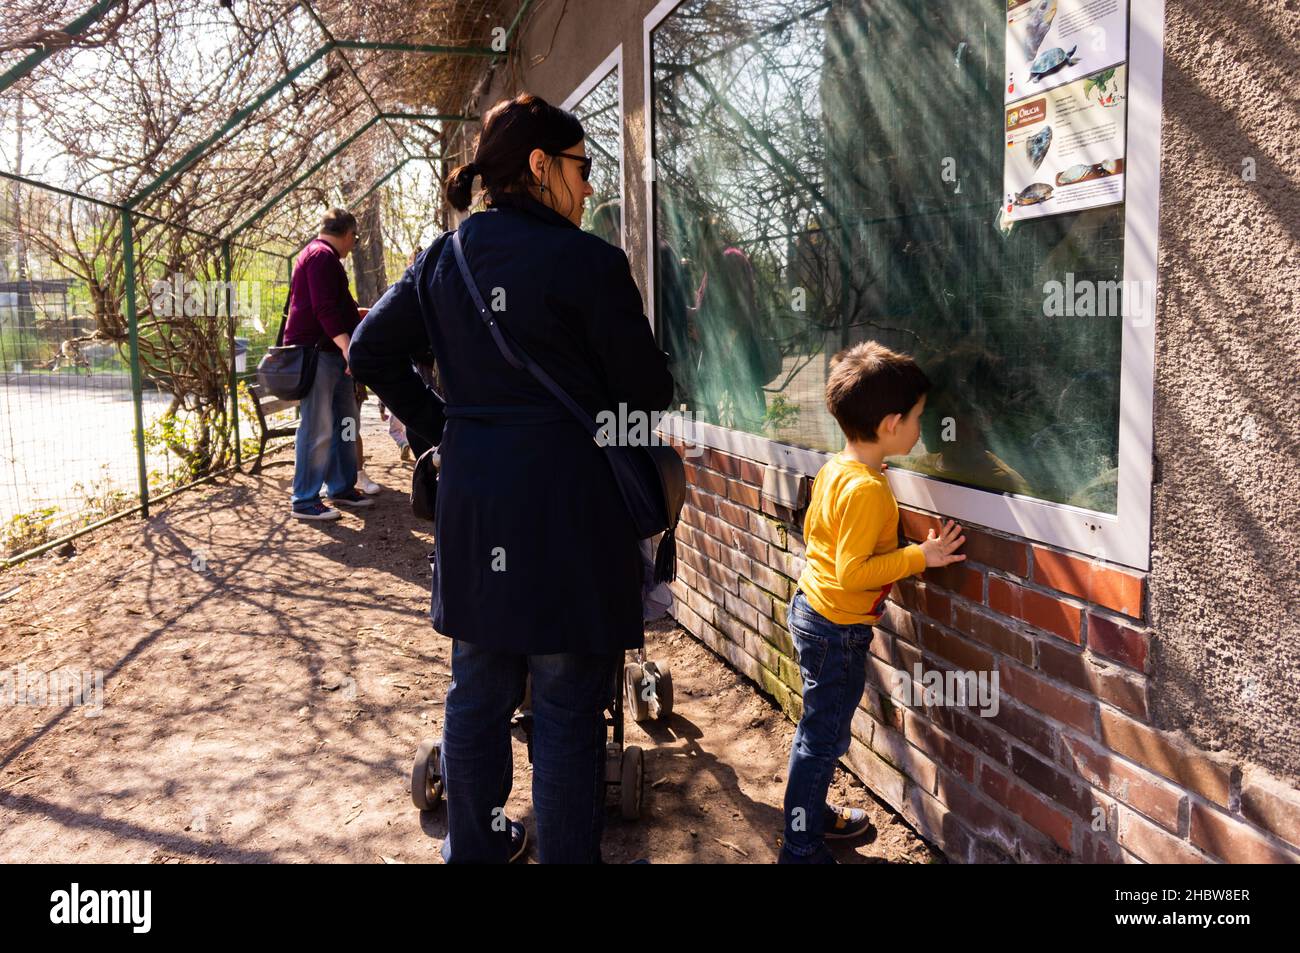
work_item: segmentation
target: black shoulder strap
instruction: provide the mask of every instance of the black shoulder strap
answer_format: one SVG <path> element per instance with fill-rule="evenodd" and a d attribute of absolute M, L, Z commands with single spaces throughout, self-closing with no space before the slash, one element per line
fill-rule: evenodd
<path fill-rule="evenodd" d="M 277 335 L 276 343 L 276 347 L 283 346 L 284 333 L 290 306 L 291 292 L 291 276 L 290 283 L 290 291 L 287 295 L 282 314 L 282 318 Z"/>
<path fill-rule="evenodd" d="M 463 250 L 459 230 L 452 234 L 453 248 L 459 269 L 480 316 L 491 333 L 503 357 L 515 369 L 526 369 L 554 396 L 570 411 L 586 430 L 593 438 L 599 429 L 595 420 L 584 410 L 539 366 L 516 344 L 517 354 L 507 342 L 503 330 L 486 306 L 467 263 Z"/>

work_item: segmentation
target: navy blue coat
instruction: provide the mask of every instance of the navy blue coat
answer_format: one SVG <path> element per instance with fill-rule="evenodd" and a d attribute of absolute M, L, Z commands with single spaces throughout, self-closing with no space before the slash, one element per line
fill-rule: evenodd
<path fill-rule="evenodd" d="M 351 370 L 413 431 L 440 447 L 441 465 L 435 524 L 431 618 L 437 632 L 498 651 L 534 654 L 611 652 L 643 645 L 641 598 L 642 567 L 638 540 L 604 454 L 572 416 L 526 371 L 507 364 L 476 311 L 456 264 L 448 233 L 430 246 L 370 310 L 350 343 Z M 511 197 L 467 218 L 461 226 L 462 246 L 481 293 L 507 333 L 589 413 L 664 410 L 674 389 L 666 357 L 656 344 L 625 254 L 529 197 Z M 409 358 L 431 348 L 439 368 L 443 399 L 420 381 Z"/>

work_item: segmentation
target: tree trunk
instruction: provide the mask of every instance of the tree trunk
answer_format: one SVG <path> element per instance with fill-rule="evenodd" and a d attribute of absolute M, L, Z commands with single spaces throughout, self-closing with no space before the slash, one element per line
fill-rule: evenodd
<path fill-rule="evenodd" d="M 356 299 L 360 307 L 371 307 L 387 289 L 382 226 L 381 204 L 376 196 L 371 196 L 357 215 L 359 235 L 359 240 L 353 251 Z"/>

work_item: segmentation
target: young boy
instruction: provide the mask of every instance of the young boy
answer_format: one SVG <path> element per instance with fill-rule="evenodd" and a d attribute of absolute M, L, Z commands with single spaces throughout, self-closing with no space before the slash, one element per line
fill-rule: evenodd
<path fill-rule="evenodd" d="M 887 595 L 895 582 L 912 574 L 966 559 L 954 553 L 964 542 L 960 526 L 948 520 L 938 536 L 932 529 L 926 542 L 898 548 L 898 508 L 881 468 L 885 457 L 908 453 L 917 443 L 929 380 L 910 357 L 896 353 L 873 341 L 851 347 L 835 357 L 826 387 L 826 405 L 846 436 L 845 449 L 825 464 L 816 477 L 804 524 L 806 563 L 789 609 L 789 625 L 798 656 L 803 681 L 803 712 L 792 744 L 784 806 L 786 822 L 779 863 L 835 863 L 824 839 L 855 837 L 871 828 L 865 810 L 828 806 L 826 796 L 838 759 L 849 750 L 852 717 L 865 688 L 868 650 Z"/>

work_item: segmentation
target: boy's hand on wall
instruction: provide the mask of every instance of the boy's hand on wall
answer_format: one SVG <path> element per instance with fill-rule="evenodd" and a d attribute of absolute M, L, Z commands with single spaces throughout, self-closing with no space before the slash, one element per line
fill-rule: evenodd
<path fill-rule="evenodd" d="M 965 560 L 967 556 L 954 553 L 965 541 L 965 536 L 961 535 L 962 527 L 951 520 L 944 523 L 938 536 L 932 528 L 929 532 L 926 540 L 920 544 L 925 556 L 927 569 L 946 566 L 952 563 Z"/>

